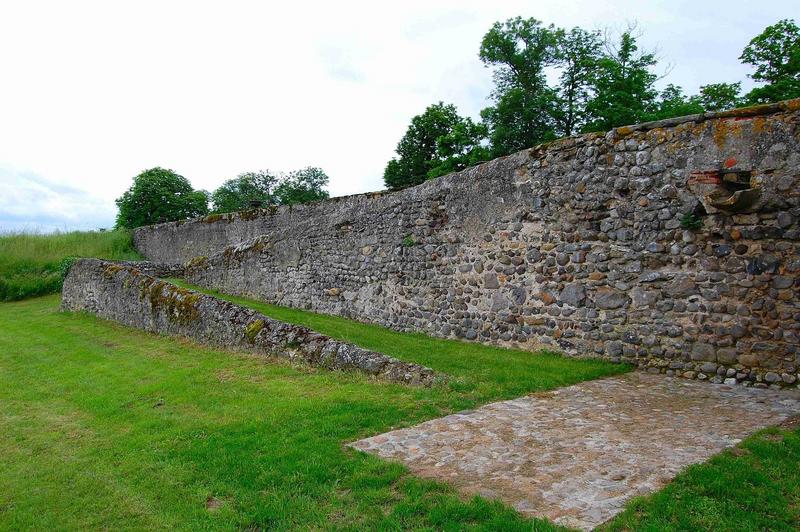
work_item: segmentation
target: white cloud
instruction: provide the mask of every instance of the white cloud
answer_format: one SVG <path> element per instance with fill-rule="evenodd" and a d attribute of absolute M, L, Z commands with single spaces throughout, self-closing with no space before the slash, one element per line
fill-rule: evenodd
<path fill-rule="evenodd" d="M 332 177 L 331 192 L 338 195 L 381 189 L 383 167 L 412 116 L 439 99 L 457 104 L 463 113 L 477 116 L 491 88 L 490 74 L 476 58 L 481 37 L 493 22 L 517 15 L 530 16 L 562 26 L 605 27 L 636 19 L 645 32 L 644 45 L 659 47 L 662 60 L 676 64 L 668 80 L 694 91 L 705 82 L 742 80 L 748 71 L 736 60 L 745 43 L 767 25 L 790 14 L 789 2 L 636 2 L 631 0 L 551 1 L 529 2 L 517 1 L 295 2 L 291 3 L 164 1 L 134 2 L 4 2 L 0 7 L 0 165 L 39 176 L 49 184 L 67 185 L 73 191 L 59 199 L 37 200 L 32 183 L 18 171 L 4 173 L 0 210 L 37 221 L 78 227 L 88 205 L 99 226 L 113 223 L 114 202 L 140 170 L 157 165 L 175 169 L 199 188 L 214 189 L 225 179 L 254 168 L 289 170 L 309 165 L 321 166 Z M 0 230 L 11 222 L 0 220 Z"/>
<path fill-rule="evenodd" d="M 116 210 L 103 201 L 84 191 L 71 186 L 52 182 L 34 173 L 19 171 L 12 168 L 0 166 L 0 231 L 10 231 L 27 230 L 36 232 L 45 231 L 77 229 L 94 229 L 112 226 Z"/>

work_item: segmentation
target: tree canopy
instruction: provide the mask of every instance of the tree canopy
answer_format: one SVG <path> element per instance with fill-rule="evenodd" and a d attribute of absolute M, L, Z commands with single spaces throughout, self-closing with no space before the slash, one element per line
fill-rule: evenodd
<path fill-rule="evenodd" d="M 478 56 L 486 66 L 494 69 L 493 76 L 495 88 L 491 95 L 496 104 L 484 110 L 481 115 L 488 128 L 492 155 L 501 156 L 555 138 L 554 123 L 552 112 L 557 102 L 557 91 L 548 86 L 545 71 L 546 67 L 554 65 L 557 60 L 558 33 L 554 26 L 543 26 L 541 22 L 533 18 L 525 19 L 517 17 L 502 23 L 496 22 L 483 38 Z"/>
<path fill-rule="evenodd" d="M 631 31 L 626 31 L 621 36 L 618 44 L 609 43 L 608 50 L 598 62 L 594 73 L 593 94 L 586 107 L 590 120 L 585 129 L 593 131 L 601 131 L 624 125 L 632 124 L 646 120 L 655 108 L 658 94 L 654 86 L 657 76 L 651 69 L 658 61 L 653 53 L 640 51 L 636 38 Z"/>
<path fill-rule="evenodd" d="M 259 202 L 265 205 L 276 203 L 273 191 L 279 179 L 267 170 L 260 170 L 240 174 L 235 178 L 226 181 L 212 193 L 211 198 L 215 213 L 223 213 L 241 211 L 250 208 L 251 202 Z"/>
<path fill-rule="evenodd" d="M 398 156 L 389 161 L 384 172 L 384 182 L 390 189 L 399 189 L 418 184 L 431 177 L 436 177 L 445 173 L 458 170 L 485 159 L 487 150 L 479 144 L 485 135 L 485 127 L 459 115 L 455 106 L 440 102 L 430 106 L 421 114 L 413 117 L 406 132 L 397 145 L 396 152 Z"/>
<path fill-rule="evenodd" d="M 329 178 L 322 169 L 315 167 L 307 167 L 302 169 L 291 172 L 280 179 L 278 185 L 275 187 L 273 195 L 279 204 L 287 205 L 321 200 L 330 197 L 325 188 L 328 184 Z"/>
<path fill-rule="evenodd" d="M 800 97 L 800 29 L 792 19 L 784 19 L 773 25 L 769 26 L 760 34 L 751 40 L 744 50 L 740 58 L 743 63 L 751 65 L 756 69 L 750 77 L 763 85 L 755 88 L 747 94 L 748 103 L 766 103 Z"/>
<path fill-rule="evenodd" d="M 265 205 L 288 204 L 304 203 L 329 198 L 328 193 L 325 189 L 330 179 L 321 168 L 307 167 L 287 174 L 276 175 L 267 170 L 262 170 L 242 173 L 235 178 L 225 181 L 211 196 L 215 213 L 223 213 L 240 211 L 252 208 L 253 201 Z"/>
<path fill-rule="evenodd" d="M 421 114 L 414 117 L 396 149 L 397 156 L 388 162 L 383 176 L 388 188 L 397 189 L 418 184 L 427 179 L 465 168 L 491 158 L 515 152 L 561 136 L 704 112 L 727 110 L 743 104 L 765 103 L 800 97 L 800 30 L 793 20 L 781 20 L 751 40 L 738 59 L 756 69 L 750 77 L 759 85 L 743 97 L 741 82 L 714 82 L 701 86 L 697 94 L 687 94 L 682 87 L 670 83 L 659 89 L 658 59 L 652 51 L 640 49 L 639 36 L 631 29 L 614 38 L 577 27 L 568 30 L 545 24 L 534 18 L 515 17 L 492 25 L 481 40 L 478 57 L 491 70 L 495 87 L 490 94 L 492 105 L 482 110 L 480 122 L 459 115 L 454 105 L 441 102 L 430 106 Z"/>
<path fill-rule="evenodd" d="M 116 228 L 133 228 L 145 225 L 188 218 L 208 214 L 208 193 L 201 190 L 194 190 L 187 179 L 171 170 L 157 167 L 146 170 L 135 177 L 132 185 L 116 202 L 119 210 L 116 221 Z"/>

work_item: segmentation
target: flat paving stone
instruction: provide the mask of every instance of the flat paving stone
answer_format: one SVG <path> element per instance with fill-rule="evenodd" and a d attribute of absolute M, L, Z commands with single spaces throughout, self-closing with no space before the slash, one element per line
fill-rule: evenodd
<path fill-rule="evenodd" d="M 759 429 L 780 423 L 800 412 L 800 392 L 721 385 L 635 372 L 487 405 L 473 411 L 455 414 L 352 443 L 354 448 L 405 463 L 417 475 L 451 483 L 464 493 L 503 500 L 525 515 L 545 517 L 561 525 L 589 530 L 618 514 L 628 499 L 660 489 L 689 464 L 702 462 Z"/>

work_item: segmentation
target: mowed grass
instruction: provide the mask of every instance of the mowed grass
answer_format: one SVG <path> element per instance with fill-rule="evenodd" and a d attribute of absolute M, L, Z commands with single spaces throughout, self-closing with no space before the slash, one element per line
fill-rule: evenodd
<path fill-rule="evenodd" d="M 65 261 L 68 257 L 94 257 L 121 260 L 137 260 L 141 258 L 133 246 L 130 232 L 122 230 L 114 231 L 81 231 L 47 234 L 19 233 L 0 234 L 0 301 L 12 301 L 61 291 Z"/>
<path fill-rule="evenodd" d="M 398 332 L 377 325 L 359 322 L 336 316 L 278 306 L 247 298 L 233 296 L 198 287 L 172 278 L 173 283 L 248 307 L 275 319 L 305 326 L 323 334 L 407 361 L 417 362 L 453 377 L 448 383 L 449 387 L 461 393 L 470 402 L 464 407 L 499 399 L 513 398 L 538 390 L 565 386 L 604 375 L 619 374 L 630 370 L 631 366 L 611 364 L 597 359 L 582 360 L 578 365 L 574 359 L 543 350 L 533 354 L 529 351 L 502 348 L 479 343 L 435 338 L 423 334 Z"/>
<path fill-rule="evenodd" d="M 274 307 L 265 310 L 324 328 L 343 337 L 450 373 L 456 382 L 425 389 L 392 384 L 360 375 L 292 366 L 282 361 L 209 348 L 178 339 L 148 334 L 83 314 L 59 313 L 57 295 L 0 305 L 0 530 L 41 529 L 87 529 L 402 530 L 554 530 L 550 522 L 525 519 L 505 505 L 476 498 L 463 498 L 446 485 L 412 477 L 403 466 L 350 450 L 345 443 L 511 395 L 537 391 L 625 370 L 617 366 L 403 334 L 327 316 Z M 794 530 L 800 527 L 800 429 L 776 428 L 763 431 L 705 464 L 691 467 L 664 490 L 628 504 L 626 511 L 603 528 L 610 530 Z"/>
<path fill-rule="evenodd" d="M 705 463 L 691 466 L 666 487 L 652 495 L 631 501 L 624 512 L 601 529 L 608 531 L 693 531 L 698 530 L 721 531 L 800 531 L 800 429 L 795 422 L 793 429 L 787 426 L 766 429 L 748 438 L 736 447 L 725 451 Z"/>
<path fill-rule="evenodd" d="M 356 374 L 289 366 L 286 362 L 205 347 L 182 340 L 150 334 L 83 314 L 59 313 L 57 295 L 0 305 L 0 529 L 342 529 L 551 530 L 549 523 L 524 519 L 506 505 L 477 498 L 464 499 L 448 486 L 412 477 L 403 466 L 350 450 L 347 442 L 477 405 L 485 401 L 522 392 L 533 392 L 621 371 L 620 365 L 526 354 L 529 362 L 516 372 L 525 384 L 511 384 L 507 368 L 523 360 L 522 353 L 458 343 L 413 336 L 402 352 L 407 357 L 467 378 L 471 362 L 478 372 L 469 382 L 487 381 L 466 391 L 448 385 L 422 388 L 389 383 Z M 380 339 L 378 332 L 360 324 L 350 324 L 350 335 L 365 327 L 363 343 L 382 342 L 384 348 L 399 341 L 399 335 Z M 446 362 L 448 356 L 465 360 Z M 425 348 L 413 354 L 411 346 Z"/>

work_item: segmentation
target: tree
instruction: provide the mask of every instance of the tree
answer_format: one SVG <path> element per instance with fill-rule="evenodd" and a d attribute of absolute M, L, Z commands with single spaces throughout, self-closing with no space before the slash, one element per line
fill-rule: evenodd
<path fill-rule="evenodd" d="M 484 110 L 480 115 L 488 125 L 493 155 L 500 156 L 532 146 L 555 137 L 552 113 L 557 97 L 556 92 L 547 85 L 545 68 L 554 65 L 556 61 L 557 30 L 553 26 L 545 27 L 537 19 L 516 17 L 503 23 L 498 22 L 484 35 L 478 56 L 486 66 L 494 68 L 495 89 L 491 95 L 497 104 Z"/>
<path fill-rule="evenodd" d="M 287 205 L 327 199 L 329 195 L 325 188 L 329 182 L 329 178 L 322 169 L 315 167 L 308 167 L 291 172 L 287 175 L 283 176 L 278 184 L 275 188 L 273 194 L 279 204 Z"/>
<path fill-rule="evenodd" d="M 235 178 L 227 180 L 220 187 L 215 190 L 211 196 L 214 208 L 214 212 L 219 213 L 235 212 L 245 210 L 250 207 L 250 202 L 258 201 L 268 205 L 277 202 L 272 192 L 278 181 L 277 177 L 265 170 L 250 172 L 245 172 Z"/>
<path fill-rule="evenodd" d="M 591 94 L 593 74 L 601 55 L 602 42 L 598 31 L 589 32 L 575 26 L 568 33 L 564 30 L 557 30 L 555 55 L 558 67 L 561 71 L 557 91 L 557 100 L 553 112 L 556 130 L 559 135 L 569 136 L 582 128 L 586 121 L 586 106 Z"/>
<path fill-rule="evenodd" d="M 440 102 L 430 106 L 421 114 L 413 117 L 406 132 L 397 145 L 396 152 L 398 156 L 389 161 L 384 172 L 384 182 L 388 188 L 399 189 L 419 184 L 431 177 L 436 177 L 449 168 L 460 169 L 471 160 L 480 160 L 483 155 L 480 143 L 485 133 L 481 126 L 474 124 L 470 119 L 460 117 L 454 105 Z"/>
<path fill-rule="evenodd" d="M 704 110 L 700 97 L 696 96 L 687 97 L 684 93 L 682 87 L 670 84 L 661 92 L 659 100 L 655 105 L 655 110 L 646 118 L 650 120 L 657 120 L 688 115 L 702 113 Z"/>
<path fill-rule="evenodd" d="M 119 210 L 116 221 L 116 228 L 132 228 L 161 222 L 179 220 L 208 214 L 208 193 L 201 190 L 194 190 L 188 180 L 171 170 L 155 167 L 141 173 L 133 179 L 133 184 L 116 202 Z"/>
<path fill-rule="evenodd" d="M 755 72 L 749 76 L 757 82 L 765 84 L 750 91 L 746 98 L 749 103 L 766 103 L 800 97 L 800 29 L 792 19 L 784 19 L 773 25 L 768 27 L 760 34 L 751 40 L 744 50 L 739 59 L 744 63 L 755 67 Z"/>
<path fill-rule="evenodd" d="M 436 143 L 436 155 L 434 161 L 435 165 L 428 171 L 427 178 L 433 178 L 450 173 L 459 171 L 489 159 L 490 155 L 489 147 L 482 143 L 487 136 L 488 132 L 485 124 L 473 122 L 471 118 L 466 117 L 455 123 L 448 134 L 438 137 Z"/>
<path fill-rule="evenodd" d="M 741 89 L 741 81 L 734 83 L 718 83 L 705 85 L 700 87 L 700 92 L 699 99 L 704 109 L 708 111 L 721 111 L 735 108 L 741 104 L 741 99 L 740 95 Z"/>
<path fill-rule="evenodd" d="M 592 119 L 584 130 L 593 131 L 601 131 L 624 125 L 639 123 L 647 119 L 654 109 L 657 95 L 654 85 L 657 78 L 649 69 L 657 63 L 654 53 L 639 52 L 635 37 L 629 30 L 622 34 L 619 44 L 616 48 L 609 47 L 606 54 L 598 61 L 594 82 L 595 96 L 587 103 L 587 111 Z"/>

